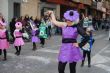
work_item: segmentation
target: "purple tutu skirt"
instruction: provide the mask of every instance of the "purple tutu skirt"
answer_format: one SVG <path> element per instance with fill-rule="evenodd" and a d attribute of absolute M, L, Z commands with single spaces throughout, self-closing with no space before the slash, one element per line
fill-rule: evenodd
<path fill-rule="evenodd" d="M 14 46 L 20 46 L 24 45 L 24 42 L 22 38 L 16 38 L 14 42 Z"/>
<path fill-rule="evenodd" d="M 32 42 L 39 43 L 40 41 L 40 39 L 36 36 L 32 36 Z"/>
<path fill-rule="evenodd" d="M 73 62 L 77 62 L 83 59 L 83 56 L 81 55 L 80 48 L 79 47 L 75 47 L 72 43 L 67 43 L 65 44 L 65 43 L 61 45 L 63 46 L 61 46 L 59 55 L 58 60 L 62 62 L 67 62 L 72 63 Z"/>
<path fill-rule="evenodd" d="M 5 49 L 9 49 L 9 41 L 8 43 L 7 39 L 3 39 L 1 40 L 0 41 L 0 49 L 4 50 Z"/>

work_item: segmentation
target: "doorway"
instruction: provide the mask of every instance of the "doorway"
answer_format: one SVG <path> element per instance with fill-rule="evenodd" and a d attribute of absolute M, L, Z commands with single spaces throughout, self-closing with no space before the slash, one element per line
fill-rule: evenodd
<path fill-rule="evenodd" d="M 20 17 L 20 3 L 14 3 L 13 7 L 14 5 L 13 9 L 14 7 L 14 17 Z"/>

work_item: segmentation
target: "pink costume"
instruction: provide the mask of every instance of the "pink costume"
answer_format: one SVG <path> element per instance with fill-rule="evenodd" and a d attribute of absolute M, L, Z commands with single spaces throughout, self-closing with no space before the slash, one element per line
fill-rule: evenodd
<path fill-rule="evenodd" d="M 3 49 L 8 49 L 9 48 L 8 35 L 7 37 L 8 34 L 6 29 L 0 29 L 0 49 L 5 50 Z M 6 24 L 1 21 L 0 20 L 0 24 L 3 26 L 6 26 Z"/>
<path fill-rule="evenodd" d="M 21 22 L 17 22 L 15 25 L 16 27 L 15 31 L 14 32 L 15 41 L 14 42 L 14 46 L 20 46 L 24 45 L 24 42 L 22 36 L 22 31 L 21 33 L 19 28 L 18 30 L 17 28 L 22 27 L 22 23 Z"/>

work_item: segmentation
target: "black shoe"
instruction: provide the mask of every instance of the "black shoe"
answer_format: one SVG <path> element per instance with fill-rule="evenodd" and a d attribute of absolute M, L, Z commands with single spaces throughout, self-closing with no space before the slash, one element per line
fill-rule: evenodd
<path fill-rule="evenodd" d="M 16 52 L 18 53 L 15 55 L 19 56 L 20 54 L 20 52 Z"/>
<path fill-rule="evenodd" d="M 35 51 L 37 48 L 35 45 L 32 50 Z"/>

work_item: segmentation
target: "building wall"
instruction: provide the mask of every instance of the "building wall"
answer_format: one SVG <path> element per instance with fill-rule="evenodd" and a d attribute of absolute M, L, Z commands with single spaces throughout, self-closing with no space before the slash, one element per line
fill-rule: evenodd
<path fill-rule="evenodd" d="M 39 17 L 43 16 L 41 14 L 41 10 L 44 8 L 50 9 L 54 9 L 55 13 L 55 14 L 59 19 L 60 17 L 60 5 L 59 4 L 55 4 L 51 3 L 40 2 L 39 4 L 39 8 L 38 13 L 39 11 L 38 16 Z"/>
<path fill-rule="evenodd" d="M 11 20 L 14 16 L 14 6 L 13 6 L 15 1 L 17 3 L 22 3 L 22 0 L 8 0 L 8 15 L 9 13 L 8 17 L 8 21 L 12 21 Z"/>
<path fill-rule="evenodd" d="M 8 20 L 8 1 L 6 0 L 0 0 L 0 14 L 1 12 L 7 22 Z"/>
<path fill-rule="evenodd" d="M 26 0 L 29 2 L 23 2 L 21 5 L 21 15 L 24 16 L 27 14 L 30 16 L 33 16 L 35 18 L 37 16 L 38 12 L 38 4 L 39 0 Z"/>

